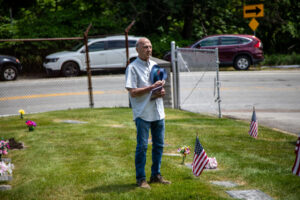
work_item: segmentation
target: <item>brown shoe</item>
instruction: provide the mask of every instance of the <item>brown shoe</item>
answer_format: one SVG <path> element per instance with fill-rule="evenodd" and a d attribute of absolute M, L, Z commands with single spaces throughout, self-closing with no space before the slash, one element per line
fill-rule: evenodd
<path fill-rule="evenodd" d="M 171 181 L 166 180 L 159 174 L 155 176 L 153 176 L 150 178 L 150 182 L 148 183 L 156 183 L 167 184 L 171 184 Z"/>
<path fill-rule="evenodd" d="M 142 181 L 137 181 L 137 183 L 138 187 L 146 189 L 151 189 L 150 185 L 148 184 L 146 180 L 140 180 Z"/>

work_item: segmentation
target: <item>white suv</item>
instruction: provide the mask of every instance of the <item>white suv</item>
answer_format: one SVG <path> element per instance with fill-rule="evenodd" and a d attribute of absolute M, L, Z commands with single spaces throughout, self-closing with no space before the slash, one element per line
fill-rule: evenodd
<path fill-rule="evenodd" d="M 90 65 L 91 70 L 98 70 L 118 68 L 125 68 L 127 60 L 126 59 L 125 36 L 112 36 L 103 38 L 95 39 L 89 39 L 88 42 Z M 51 54 L 47 56 L 43 65 L 46 70 L 47 74 L 60 71 L 63 75 L 67 77 L 72 76 L 77 76 L 80 71 L 86 71 L 86 61 L 85 46 L 81 43 L 73 48 L 69 51 L 64 51 Z M 135 45 L 140 37 L 128 36 L 129 53 L 129 57 L 130 61 L 134 60 L 138 55 L 136 51 Z"/>

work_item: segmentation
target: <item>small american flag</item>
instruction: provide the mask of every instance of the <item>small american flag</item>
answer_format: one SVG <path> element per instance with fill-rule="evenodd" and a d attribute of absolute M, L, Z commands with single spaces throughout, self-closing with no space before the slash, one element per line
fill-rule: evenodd
<path fill-rule="evenodd" d="M 199 176 L 200 175 L 207 164 L 209 160 L 208 159 L 204 149 L 203 148 L 199 140 L 197 135 L 196 140 L 195 149 L 193 161 L 193 166 L 192 170 L 194 175 L 197 176 Z"/>
<path fill-rule="evenodd" d="M 250 126 L 249 135 L 255 138 L 257 138 L 258 132 L 258 123 L 256 117 L 255 109 L 253 106 L 253 112 Z"/>
<path fill-rule="evenodd" d="M 299 135 L 296 145 L 295 151 L 296 155 L 296 159 L 294 165 L 292 169 L 293 174 L 298 175 L 296 176 L 300 176 L 300 150 L 299 152 L 300 146 L 300 135 Z"/>

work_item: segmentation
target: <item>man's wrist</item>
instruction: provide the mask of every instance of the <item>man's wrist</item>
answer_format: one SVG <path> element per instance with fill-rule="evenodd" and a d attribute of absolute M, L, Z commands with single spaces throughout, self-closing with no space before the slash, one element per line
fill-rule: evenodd
<path fill-rule="evenodd" d="M 148 91 L 150 92 L 154 89 L 154 85 L 152 85 L 148 87 Z"/>

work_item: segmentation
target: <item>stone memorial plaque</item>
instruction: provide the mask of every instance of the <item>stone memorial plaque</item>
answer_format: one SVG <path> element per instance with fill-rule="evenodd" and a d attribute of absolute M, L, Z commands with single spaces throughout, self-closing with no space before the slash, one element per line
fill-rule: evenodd
<path fill-rule="evenodd" d="M 0 191 L 11 190 L 11 186 L 9 185 L 0 185 Z"/>
<path fill-rule="evenodd" d="M 212 184 L 225 187 L 235 187 L 239 185 L 235 183 L 230 181 L 211 181 Z"/>
<path fill-rule="evenodd" d="M 76 124 L 86 124 L 87 122 L 75 120 L 64 120 L 61 122 L 65 123 Z"/>
<path fill-rule="evenodd" d="M 163 153 L 163 155 L 167 156 L 171 156 L 180 157 L 182 156 L 180 154 L 172 153 Z"/>
<path fill-rule="evenodd" d="M 231 191 L 226 191 L 231 197 L 236 199 L 253 200 L 272 200 L 272 198 L 266 194 L 259 190 L 233 190 Z"/>
<path fill-rule="evenodd" d="M 9 158 L 2 158 L 3 163 L 4 162 L 8 162 L 6 163 L 11 162 L 11 159 Z"/>
<path fill-rule="evenodd" d="M 11 181 L 12 180 L 12 176 L 0 176 L 0 181 Z"/>
<path fill-rule="evenodd" d="M 192 169 L 192 163 L 185 163 L 185 166 L 191 169 Z M 213 171 L 218 170 L 218 168 L 212 169 L 204 168 L 204 171 Z"/>

